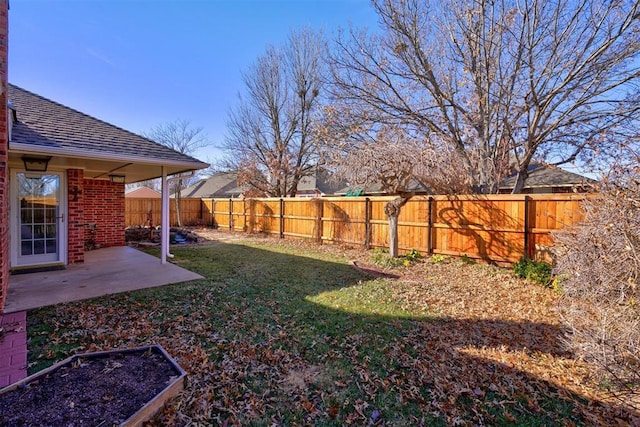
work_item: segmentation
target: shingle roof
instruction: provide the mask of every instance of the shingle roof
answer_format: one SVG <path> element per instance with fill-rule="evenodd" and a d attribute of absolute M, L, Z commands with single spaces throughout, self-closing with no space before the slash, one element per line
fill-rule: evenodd
<path fill-rule="evenodd" d="M 388 195 L 389 193 L 382 188 L 382 184 L 378 183 L 374 183 L 367 186 L 348 186 L 336 191 L 336 195 L 340 195 L 355 194 L 364 196 L 365 195 Z M 412 178 L 408 183 L 405 191 L 410 193 L 433 194 L 432 190 L 417 180 Z"/>
<path fill-rule="evenodd" d="M 200 180 L 194 184 L 181 191 L 180 196 L 183 198 L 213 198 L 218 197 L 222 198 L 235 197 L 239 196 L 244 190 L 237 185 L 237 173 L 229 172 L 221 172 L 215 174 L 208 178 Z"/>
<path fill-rule="evenodd" d="M 125 198 L 161 198 L 161 193 L 157 191 L 145 186 L 141 186 L 136 188 L 125 191 Z"/>
<path fill-rule="evenodd" d="M 584 176 L 567 171 L 558 167 L 542 165 L 538 163 L 532 165 L 525 180 L 523 188 L 570 187 L 583 184 L 587 185 L 595 181 Z M 512 189 L 518 176 L 514 174 L 501 182 L 499 188 L 502 189 Z"/>
<path fill-rule="evenodd" d="M 345 186 L 346 182 L 335 180 L 331 174 L 325 169 L 318 167 L 313 170 L 312 175 L 302 177 L 298 184 L 297 191 L 298 193 L 313 192 L 317 190 L 323 194 L 331 195 L 335 193 Z"/>
<path fill-rule="evenodd" d="M 19 143 L 77 153 L 112 156 L 143 158 L 184 163 L 203 163 L 198 160 L 161 145 L 153 141 L 75 110 L 11 84 L 8 84 L 8 97 L 16 112 L 17 123 L 13 124 L 11 143 Z"/>

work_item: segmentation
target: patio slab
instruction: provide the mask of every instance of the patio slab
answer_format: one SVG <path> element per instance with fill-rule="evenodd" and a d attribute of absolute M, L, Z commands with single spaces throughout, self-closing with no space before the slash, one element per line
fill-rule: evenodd
<path fill-rule="evenodd" d="M 10 275 L 6 302 L 4 310 L 5 314 L 73 301 L 81 300 L 106 295 L 201 279 L 202 276 L 170 263 L 162 265 L 159 259 L 136 249 L 127 246 L 103 248 L 85 253 L 85 263 L 68 266 L 66 270 Z"/>

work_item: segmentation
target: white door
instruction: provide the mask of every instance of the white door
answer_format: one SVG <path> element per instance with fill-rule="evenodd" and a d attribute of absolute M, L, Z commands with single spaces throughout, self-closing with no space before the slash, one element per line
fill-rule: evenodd
<path fill-rule="evenodd" d="M 62 201 L 63 190 L 63 175 L 55 172 L 40 173 L 13 171 L 11 187 L 13 191 L 11 215 L 12 220 L 12 266 L 28 266 L 64 262 L 66 258 L 63 248 L 66 241 L 65 228 L 65 205 Z"/>

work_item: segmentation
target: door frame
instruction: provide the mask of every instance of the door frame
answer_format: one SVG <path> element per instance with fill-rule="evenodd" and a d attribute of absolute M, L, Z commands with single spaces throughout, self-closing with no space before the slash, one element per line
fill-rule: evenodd
<path fill-rule="evenodd" d="M 33 172 L 18 168 L 10 168 L 10 205 L 9 209 L 10 217 L 10 268 L 17 269 L 28 267 L 67 265 L 68 255 L 68 221 L 67 186 L 66 171 L 62 170 L 48 170 L 45 172 Z M 23 173 L 37 175 L 58 175 L 59 179 L 59 215 L 57 224 L 58 226 L 58 259 L 54 261 L 27 263 L 19 263 L 20 243 L 19 222 L 20 211 L 18 198 L 17 177 L 17 173 Z"/>

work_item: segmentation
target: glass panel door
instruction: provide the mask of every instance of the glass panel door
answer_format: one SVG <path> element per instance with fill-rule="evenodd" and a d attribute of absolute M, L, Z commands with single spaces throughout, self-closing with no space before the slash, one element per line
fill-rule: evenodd
<path fill-rule="evenodd" d="M 18 265 L 28 265 L 55 262 L 60 260 L 60 233 L 62 229 L 61 225 L 64 219 L 60 202 L 60 176 L 56 174 L 38 174 L 23 172 L 17 172 L 16 176 L 17 215 L 18 215 L 16 240 Z"/>

